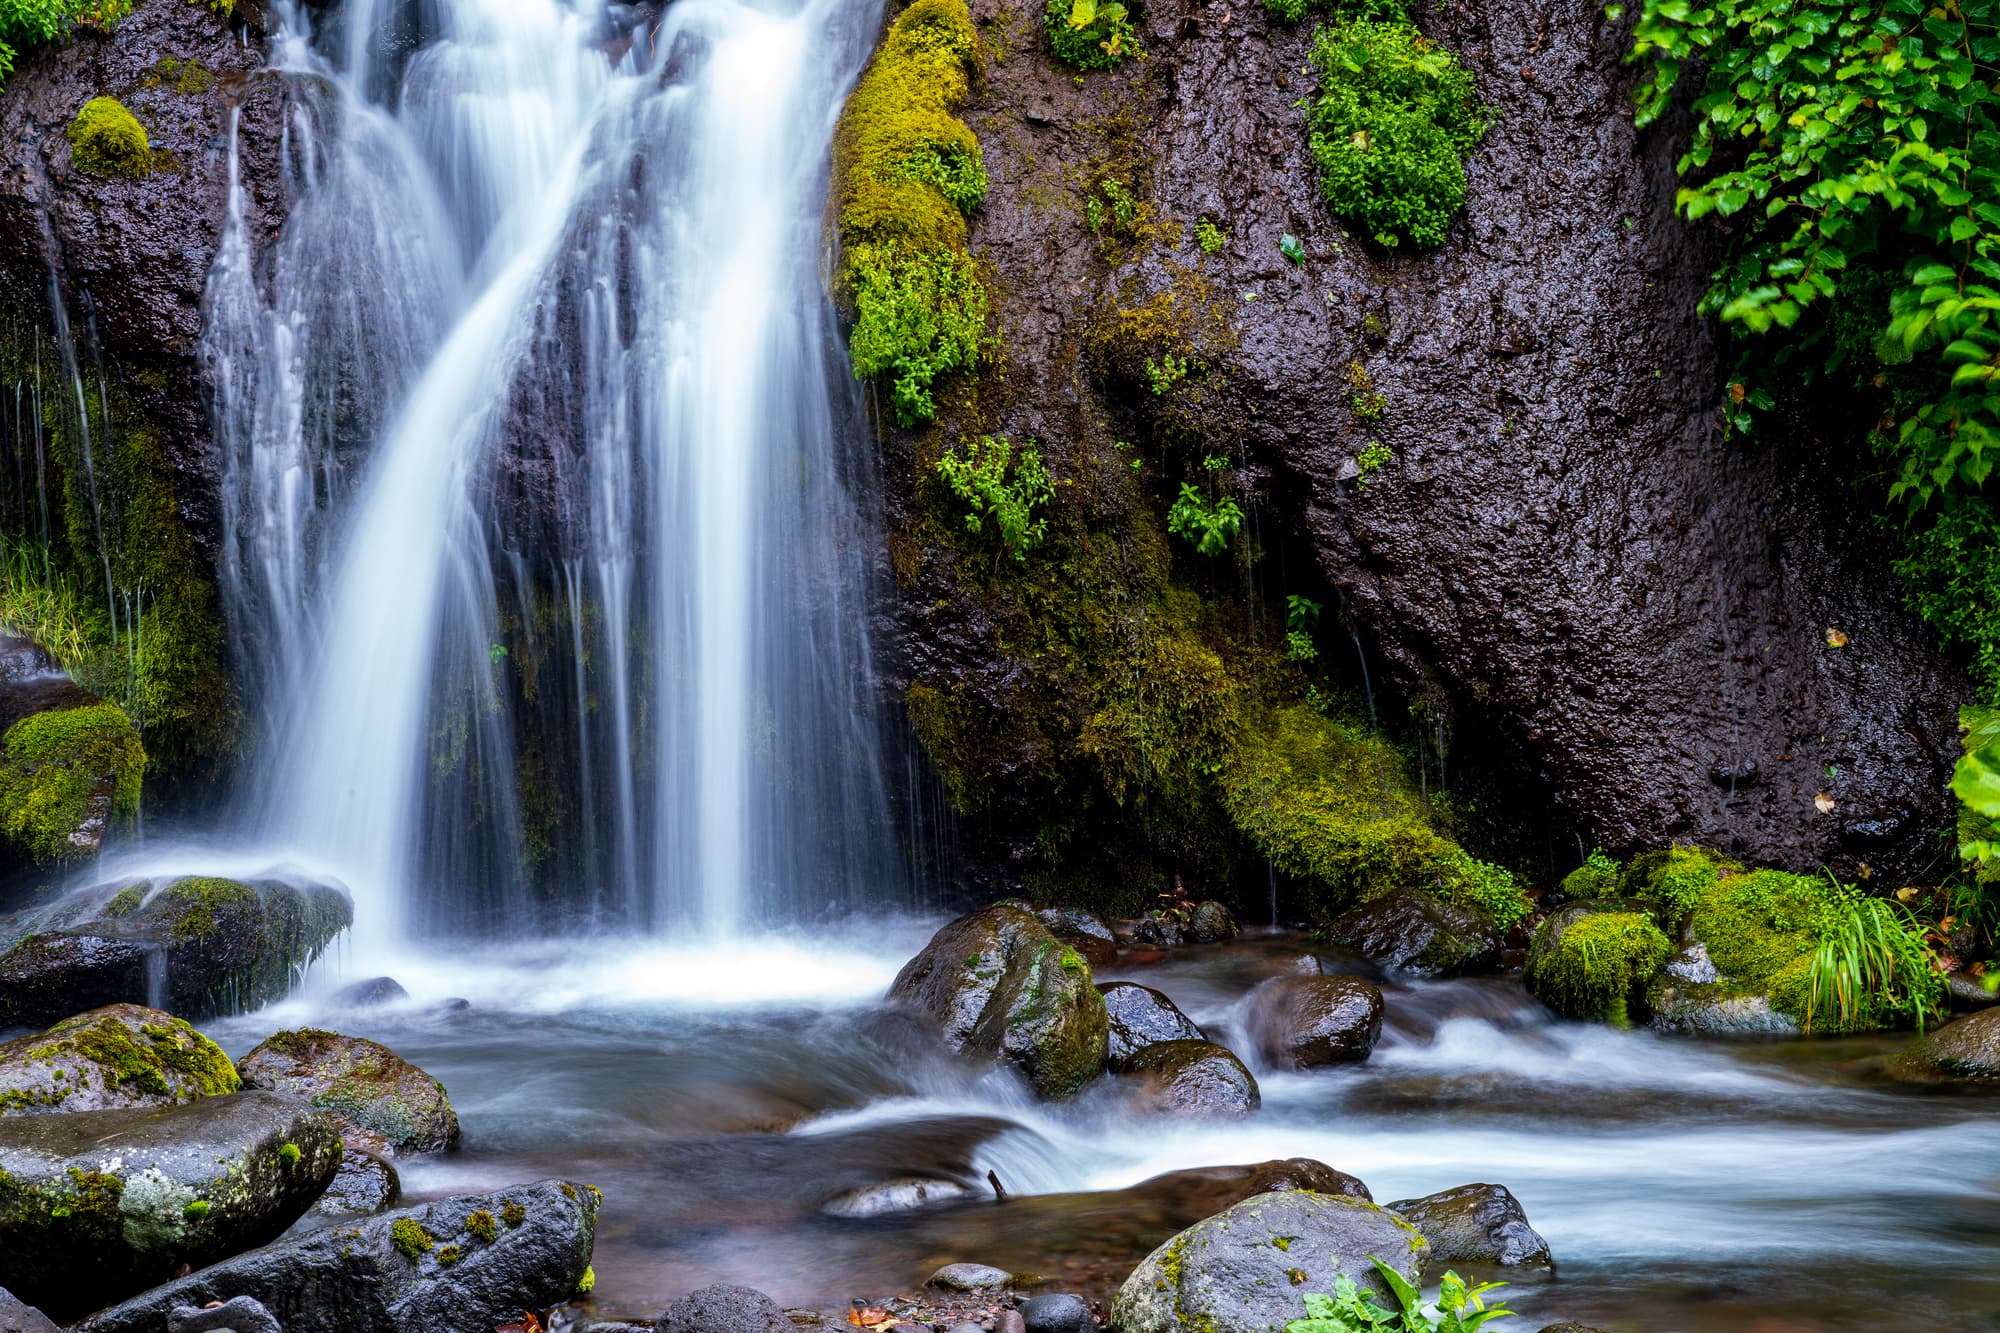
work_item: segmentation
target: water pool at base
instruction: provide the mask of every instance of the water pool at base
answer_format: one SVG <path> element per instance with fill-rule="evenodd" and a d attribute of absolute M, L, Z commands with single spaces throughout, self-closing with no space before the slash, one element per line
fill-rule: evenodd
<path fill-rule="evenodd" d="M 236 1056 L 279 1027 L 318 1023 L 381 1040 L 446 1083 L 465 1128 L 462 1152 L 401 1162 L 406 1201 L 559 1176 L 596 1183 L 606 1194 L 596 1248 L 596 1311 L 653 1318 L 671 1298 L 712 1281 L 742 1282 L 836 1318 L 849 1302 L 913 1288 L 946 1261 L 985 1261 L 1106 1301 L 1143 1254 L 1212 1209 L 1198 1190 L 1133 1187 L 1182 1168 L 1308 1156 L 1363 1178 L 1381 1203 L 1479 1180 L 1508 1185 L 1557 1257 L 1553 1279 L 1515 1279 L 1506 1292 L 1521 1330 L 1569 1317 L 1616 1330 L 2000 1329 L 2000 1098 L 1897 1088 L 1873 1070 L 1899 1039 L 1722 1043 L 1554 1022 L 1510 980 L 1383 983 L 1389 1012 L 1382 1042 L 1366 1064 L 1308 1073 L 1259 1071 L 1264 1107 L 1240 1123 L 1140 1120 L 1108 1079 L 1065 1106 L 1037 1105 L 1009 1075 L 981 1073 L 943 1055 L 917 1024 L 878 1003 L 898 968 L 928 938 L 929 924 L 891 920 L 819 936 L 673 948 L 602 941 L 519 948 L 467 943 L 365 969 L 342 959 L 300 999 L 208 1029 Z M 1099 972 L 1162 989 L 1211 1034 L 1238 1049 L 1236 1007 L 1250 986 L 1316 948 L 1302 936 L 1266 935 Z M 914 1178 L 956 1182 L 963 1198 L 917 1211 L 861 1218 L 829 1215 L 828 1203 L 877 1184 Z M 311 995 L 378 970 L 396 975 L 413 993 L 407 1006 L 358 1014 L 331 1012 Z M 1320 950 L 1330 971 L 1355 964 Z M 996 1202 L 988 1171 L 1011 1195 Z"/>

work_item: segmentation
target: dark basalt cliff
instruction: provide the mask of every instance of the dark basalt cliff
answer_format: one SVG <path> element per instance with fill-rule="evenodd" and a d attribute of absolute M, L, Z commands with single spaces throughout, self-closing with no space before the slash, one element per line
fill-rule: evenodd
<path fill-rule="evenodd" d="M 984 431 L 1038 439 L 1058 475 L 1080 480 L 1057 505 L 1099 505 L 1117 441 L 1230 456 L 1265 554 L 1250 580 L 1271 597 L 1300 586 L 1328 589 L 1396 686 L 1497 739 L 1524 810 L 1548 809 L 1555 841 L 1626 850 L 1690 840 L 1792 868 L 1918 865 L 1946 818 L 1957 706 L 1970 690 L 1901 602 L 1874 524 L 1875 492 L 1844 487 L 1818 443 L 1724 437 L 1724 348 L 1695 309 L 1712 263 L 1699 232 L 1674 216 L 1676 129 L 1634 132 L 1627 32 L 1592 3 L 1421 6 L 1419 26 L 1465 60 L 1494 119 L 1469 162 L 1469 207 L 1436 253 L 1393 252 L 1342 229 L 1321 200 L 1298 101 L 1314 87 L 1305 60 L 1314 19 L 1286 28 L 1253 0 L 1151 5 L 1143 22 L 1145 60 L 1081 79 L 1049 58 L 1037 11 L 972 0 L 990 59 L 963 117 L 981 138 L 992 185 L 971 227 L 971 251 L 991 266 L 1002 353 L 977 393 L 947 407 L 944 432 L 896 432 L 888 452 L 901 584 L 898 670 L 994 718 L 1020 707 L 1036 658 L 1001 647 L 1006 639 L 913 498 L 942 433 Z M 1090 231 L 1082 200 L 1110 176 L 1143 202 L 1136 225 Z M 1191 390 L 1156 397 L 1141 372 L 1143 357 L 1177 349 L 1206 368 Z M 1040 761 L 1033 740 L 1000 729 L 983 760 L 1001 787 Z M 1219 221 L 1228 241 L 1212 256 L 1196 243 L 1195 220 Z M 997 819 L 1023 848 L 1033 819 L 1019 810 Z M 1366 474 L 1357 457 L 1374 440 L 1394 457 Z M 1303 241 L 1302 265 L 1280 254 L 1285 232 Z"/>

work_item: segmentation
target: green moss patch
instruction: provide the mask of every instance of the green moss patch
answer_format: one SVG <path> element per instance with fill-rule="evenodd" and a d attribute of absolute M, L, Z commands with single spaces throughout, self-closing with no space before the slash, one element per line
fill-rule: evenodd
<path fill-rule="evenodd" d="M 144 177 L 153 169 L 153 153 L 144 128 L 124 105 L 113 97 L 101 96 L 92 99 L 81 108 L 67 130 L 72 162 L 79 170 L 93 174 Z"/>
<path fill-rule="evenodd" d="M 898 424 L 925 422 L 937 416 L 933 385 L 940 375 L 975 369 L 990 307 L 988 289 L 966 249 L 966 215 L 985 197 L 986 175 L 978 139 L 952 114 L 964 100 L 978 60 L 978 38 L 963 0 L 917 0 L 890 24 L 876 55 L 846 105 L 835 138 L 833 179 L 842 255 L 836 293 L 853 318 L 849 350 L 856 377 L 886 376 Z"/>
<path fill-rule="evenodd" d="M 1550 918 L 1537 927 L 1524 978 L 1530 991 L 1556 1011 L 1570 1017 L 1600 1019 L 1622 1027 L 1630 1024 L 1629 1001 L 1645 986 L 1673 952 L 1673 945 L 1648 916 L 1641 912 L 1609 911 Z"/>
<path fill-rule="evenodd" d="M 412 1263 L 418 1262 L 422 1255 L 434 1249 L 434 1239 L 424 1227 L 413 1219 L 403 1218 L 396 1221 L 392 1226 L 391 1234 L 394 1247 Z"/>
<path fill-rule="evenodd" d="M 129 719 L 115 704 L 101 703 L 35 714 L 16 722 L 0 740 L 0 832 L 25 849 L 38 864 L 49 866 L 95 852 L 98 839 L 88 828 L 102 811 L 113 824 L 130 821 L 137 813 L 147 756 Z"/>

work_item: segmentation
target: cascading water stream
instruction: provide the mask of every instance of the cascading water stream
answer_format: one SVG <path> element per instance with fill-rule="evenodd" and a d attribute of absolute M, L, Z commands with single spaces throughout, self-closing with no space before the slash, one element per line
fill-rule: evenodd
<path fill-rule="evenodd" d="M 853 406 L 817 277 L 824 148 L 874 13 L 822 0 L 773 14 L 727 0 L 686 0 L 626 31 L 592 0 L 443 0 L 437 29 L 404 61 L 377 28 L 397 17 L 355 4 L 329 66 L 301 13 L 289 14 L 277 64 L 297 77 L 289 142 L 295 208 L 263 269 L 245 234 L 240 186 L 211 283 L 207 350 L 228 469 L 224 527 L 238 557 L 224 584 L 266 735 L 241 838 L 261 855 L 335 873 L 355 892 L 362 947 L 417 929 L 520 929 L 531 914 L 723 934 L 849 904 L 901 905 L 868 684 L 866 543 L 837 423 Z"/>

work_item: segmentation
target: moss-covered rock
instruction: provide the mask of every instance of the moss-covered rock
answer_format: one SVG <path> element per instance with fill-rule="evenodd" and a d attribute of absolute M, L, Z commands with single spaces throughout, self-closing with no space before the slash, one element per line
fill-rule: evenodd
<path fill-rule="evenodd" d="M 1329 923 L 1327 938 L 1374 961 L 1418 976 L 1454 976 L 1491 969 L 1498 964 L 1500 940 L 1492 925 L 1473 912 L 1447 905 L 1423 889 L 1400 887 L 1349 909 Z"/>
<path fill-rule="evenodd" d="M 306 966 L 352 921 L 352 904 L 344 892 L 326 884 L 250 883 L 211 877 L 187 877 L 162 884 L 108 885 L 76 892 L 37 916 L 37 933 L 17 941 L 0 958 L 0 1024 L 41 1024 L 85 1006 L 161 998 L 168 1008 L 197 1020 L 249 1010 L 286 996 Z"/>
<path fill-rule="evenodd" d="M 460 1137 L 459 1121 L 442 1084 L 380 1043 L 316 1029 L 280 1031 L 243 1057 L 237 1067 L 245 1084 L 302 1097 L 350 1122 L 381 1135 L 393 1149 L 403 1152 L 430 1152 L 457 1147 Z"/>
<path fill-rule="evenodd" d="M 153 1109 L 102 1111 L 0 1120 L 0 1284 L 60 1317 L 75 1316 L 276 1237 L 310 1205 L 334 1175 L 342 1147 L 330 1118 L 288 1097 L 248 1093 L 201 1099 L 189 1105 Z"/>
<path fill-rule="evenodd" d="M 903 968 L 889 992 L 889 999 L 926 1013 L 939 1027 L 947 1044 L 961 1053 L 1004 1061 L 1019 1069 L 1038 1094 L 1054 1098 L 1070 1096 L 1102 1071 L 1108 1050 L 1108 1021 L 1104 1002 L 1093 982 L 1088 965 L 1076 950 L 1058 941 L 1032 913 L 1003 904 L 970 913 L 944 926 L 919 955 Z"/>
<path fill-rule="evenodd" d="M 127 108 L 114 97 L 100 96 L 85 102 L 66 131 L 71 150 L 71 161 L 79 170 L 101 175 L 145 176 L 153 169 L 153 153 L 145 130 Z"/>
<path fill-rule="evenodd" d="M 1628 903 L 1597 902 L 1568 905 L 1538 924 L 1530 942 L 1524 973 L 1525 985 L 1538 999 L 1565 1017 L 1597 1019 L 1629 1027 L 1636 1010 L 1643 1011 L 1645 990 L 1674 949 L 1649 914 Z"/>
<path fill-rule="evenodd" d="M 1743 867 L 1737 862 L 1703 847 L 1678 846 L 1671 848 L 1645 852 L 1635 856 L 1618 877 L 1615 894 L 1609 891 L 1594 896 L 1618 896 L 1639 900 L 1659 910 L 1662 920 L 1671 924 L 1683 923 L 1701 900 L 1724 875 L 1740 873 Z"/>
<path fill-rule="evenodd" d="M 1348 1276 L 1364 1289 L 1388 1295 L 1371 1261 L 1376 1258 L 1419 1286 L 1431 1247 L 1418 1230 L 1390 1211 L 1356 1197 L 1296 1190 L 1255 1195 L 1179 1233 L 1140 1263 L 1120 1289 L 1114 1304 L 1112 1324 L 1125 1333 L 1265 1333 L 1300 1318 L 1302 1291 L 1331 1292 L 1336 1276 Z"/>
<path fill-rule="evenodd" d="M 166 1013 L 132 1004 L 114 1004 L 66 1019 L 43 1032 L 0 1044 L 0 1116 L 8 1116 L 169 1106 L 239 1090 L 237 1071 L 222 1050 L 184 1021 Z"/>
<path fill-rule="evenodd" d="M 38 866 L 51 867 L 95 855 L 110 830 L 133 822 L 138 810 L 146 757 L 141 741 L 124 711 L 109 702 L 93 701 L 34 713 L 14 722 L 0 739 L 0 833 Z"/>

